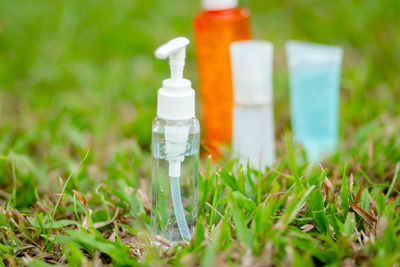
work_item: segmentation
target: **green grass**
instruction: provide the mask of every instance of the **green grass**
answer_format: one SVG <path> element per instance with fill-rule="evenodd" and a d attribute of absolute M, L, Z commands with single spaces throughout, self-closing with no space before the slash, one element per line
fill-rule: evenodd
<path fill-rule="evenodd" d="M 363 264 L 388 267 L 400 261 L 399 177 L 400 167 L 400 107 L 399 103 L 400 72 L 400 2 L 391 0 L 371 1 L 338 0 L 334 1 L 242 1 L 243 5 L 252 8 L 253 37 L 272 41 L 275 46 L 274 83 L 276 128 L 278 159 L 272 169 L 244 173 L 235 162 L 226 158 L 216 163 L 202 162 L 199 189 L 199 221 L 191 246 L 173 247 L 161 254 L 149 246 L 150 203 L 149 194 L 151 159 L 149 152 L 151 121 L 155 115 L 156 91 L 168 73 L 167 63 L 154 59 L 153 51 L 160 44 L 178 35 L 192 36 L 191 19 L 199 9 L 199 1 L 125 0 L 52 1 L 46 0 L 0 0 L 0 264 L 44 266 L 48 264 L 95 265 L 111 263 L 115 265 L 258 265 L 320 265 Z M 307 165 L 300 147 L 292 145 L 290 134 L 283 134 L 290 130 L 287 72 L 283 47 L 287 39 L 294 39 L 340 45 L 344 48 L 340 111 L 341 142 L 337 153 L 319 165 Z M 189 48 L 186 76 L 198 87 L 192 44 Z"/>

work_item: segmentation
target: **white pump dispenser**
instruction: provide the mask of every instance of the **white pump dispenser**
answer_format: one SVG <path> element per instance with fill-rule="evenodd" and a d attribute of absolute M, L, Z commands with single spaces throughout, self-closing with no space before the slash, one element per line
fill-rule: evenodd
<path fill-rule="evenodd" d="M 191 87 L 191 82 L 183 77 L 183 72 L 185 64 L 186 52 L 186 47 L 190 42 L 186 37 L 177 37 L 159 47 L 155 52 L 155 56 L 160 59 L 164 59 L 169 58 L 171 77 L 163 81 L 163 87 L 159 89 L 158 94 L 157 115 L 161 118 L 169 120 L 182 120 L 189 119 L 195 116 L 195 95 L 194 91 Z M 165 137 L 166 135 L 166 151 L 169 162 L 169 177 L 180 177 L 180 165 L 183 160 L 182 154 L 185 150 L 188 137 L 188 126 L 177 126 L 166 126 Z"/>
<path fill-rule="evenodd" d="M 167 79 L 163 81 L 163 87 L 159 89 L 158 94 L 157 115 L 162 118 L 173 120 L 179 120 L 191 118 L 195 116 L 195 95 L 194 91 L 191 87 L 191 82 L 188 80 L 183 78 L 183 72 L 185 64 L 186 50 L 186 46 L 190 43 L 188 39 L 184 37 L 177 37 L 159 47 L 155 52 L 155 56 L 159 59 L 164 59 L 169 58 L 169 62 L 171 74 L 171 78 Z"/>
<path fill-rule="evenodd" d="M 187 195 L 185 201 L 182 200 L 181 187 L 188 187 L 182 181 L 192 180 L 189 184 L 197 184 L 197 164 L 189 170 L 187 166 L 194 160 L 198 162 L 198 155 L 200 139 L 200 130 L 198 121 L 195 117 L 195 93 L 191 86 L 191 82 L 183 77 L 183 72 L 185 64 L 186 51 L 186 47 L 189 43 L 188 39 L 184 37 L 178 37 L 160 46 L 155 52 L 155 56 L 160 59 L 169 59 L 171 77 L 163 81 L 163 86 L 158 90 L 157 117 L 153 123 L 152 153 L 156 161 L 164 160 L 168 162 L 168 173 L 163 169 L 159 169 L 162 163 L 152 164 L 156 167 L 153 177 L 158 185 L 162 187 L 165 183 L 165 179 L 169 179 L 169 187 L 170 197 L 166 197 L 166 189 L 155 188 L 155 198 L 160 200 L 156 200 L 155 213 L 157 215 L 165 212 L 166 207 L 161 204 L 171 200 L 175 217 L 169 220 L 171 230 L 160 229 L 159 234 L 165 234 L 165 237 L 173 242 L 180 240 L 188 243 L 191 239 L 190 229 L 194 226 L 194 219 L 190 217 L 190 213 L 195 212 L 197 202 L 193 202 L 195 198 L 188 199 L 192 202 L 192 211 L 189 211 L 185 206 L 188 202 Z M 155 221 L 153 225 L 157 228 L 166 223 L 159 223 L 164 220 L 160 218 L 159 222 Z M 195 195 L 197 188 L 191 188 L 188 195 Z M 177 226 L 178 231 L 172 230 Z M 167 222 L 166 229 L 169 225 Z M 191 173 L 188 177 L 188 172 Z"/>

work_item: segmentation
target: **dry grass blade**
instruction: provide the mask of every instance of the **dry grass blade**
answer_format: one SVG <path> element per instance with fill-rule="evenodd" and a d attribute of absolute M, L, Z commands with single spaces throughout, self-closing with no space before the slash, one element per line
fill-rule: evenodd
<path fill-rule="evenodd" d="M 378 216 L 378 211 L 376 207 L 376 203 L 374 199 L 372 198 L 371 197 L 370 204 L 370 208 L 371 214 L 372 212 L 375 217 Z"/>
<path fill-rule="evenodd" d="M 314 229 L 316 227 L 312 224 L 307 224 L 300 227 L 300 229 L 304 232 L 308 232 Z"/>
<path fill-rule="evenodd" d="M 325 178 L 323 182 L 324 194 L 328 202 L 334 202 L 334 189 L 333 185 L 330 180 L 326 177 Z"/>
<path fill-rule="evenodd" d="M 352 173 L 350 174 L 349 183 L 349 190 L 353 199 L 355 199 L 355 195 L 353 191 L 354 179 L 354 177 Z"/>
<path fill-rule="evenodd" d="M 12 196 L 10 194 L 0 189 L 0 197 L 2 197 L 6 199 L 8 199 Z"/>
<path fill-rule="evenodd" d="M 72 190 L 72 191 L 79 201 L 88 209 L 89 209 L 86 199 L 84 196 L 84 195 L 79 192 L 75 190 Z"/>
<path fill-rule="evenodd" d="M 107 221 L 101 222 L 99 222 L 93 223 L 94 228 L 100 228 L 110 224 L 117 218 L 119 212 L 119 208 L 118 207 L 113 218 Z"/>
<path fill-rule="evenodd" d="M 206 205 L 212 209 L 223 219 L 225 219 L 225 217 L 216 209 L 209 203 L 207 202 L 205 202 Z"/>
<path fill-rule="evenodd" d="M 277 174 L 281 175 L 281 176 L 286 178 L 293 179 L 293 176 L 282 172 L 278 171 L 274 169 L 270 169 Z"/>
<path fill-rule="evenodd" d="M 371 169 L 373 161 L 374 148 L 373 143 L 372 135 L 370 133 L 368 140 L 368 169 Z"/>
<path fill-rule="evenodd" d="M 74 194 L 78 199 L 85 207 L 87 211 L 89 216 L 91 216 L 93 212 L 92 211 L 89 207 L 87 203 L 86 199 L 83 194 L 75 190 L 72 190 Z M 86 229 L 87 230 L 89 229 L 88 224 L 88 220 L 87 216 L 85 216 L 82 222 L 82 227 Z M 93 226 L 94 228 L 94 225 Z"/>
<path fill-rule="evenodd" d="M 261 179 L 257 181 L 256 185 L 258 186 L 258 184 L 262 184 L 267 177 L 271 174 L 273 170 L 271 168 L 269 171 L 265 173 Z"/>
<path fill-rule="evenodd" d="M 359 189 L 357 193 L 357 195 L 355 199 L 355 203 L 359 203 L 361 199 L 361 196 L 363 187 L 364 179 L 362 179 L 360 183 L 360 185 Z"/>
<path fill-rule="evenodd" d="M 377 221 L 377 220 L 373 215 L 366 211 L 356 204 L 349 202 L 349 206 L 365 221 L 370 225 L 373 226 Z"/>
<path fill-rule="evenodd" d="M 169 243 L 167 239 L 163 238 L 162 236 L 156 235 L 155 234 L 154 239 L 157 241 L 166 246 L 170 248 L 172 247 L 170 243 Z"/>

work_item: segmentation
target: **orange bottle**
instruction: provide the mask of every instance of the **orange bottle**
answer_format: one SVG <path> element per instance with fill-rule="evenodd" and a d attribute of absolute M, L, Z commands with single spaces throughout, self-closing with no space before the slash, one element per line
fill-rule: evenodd
<path fill-rule="evenodd" d="M 194 18 L 194 23 L 195 43 L 200 92 L 202 103 L 202 115 L 205 138 L 204 142 L 207 148 L 216 159 L 220 156 L 220 146 L 225 146 L 230 144 L 232 133 L 232 121 L 233 93 L 229 46 L 233 41 L 247 40 L 251 38 L 250 25 L 250 12 L 246 9 L 237 7 L 237 0 L 202 0 L 204 10 Z"/>

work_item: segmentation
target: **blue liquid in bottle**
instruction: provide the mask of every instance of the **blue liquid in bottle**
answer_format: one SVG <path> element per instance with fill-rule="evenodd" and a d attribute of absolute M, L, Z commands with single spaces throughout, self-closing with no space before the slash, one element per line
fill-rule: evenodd
<path fill-rule="evenodd" d="M 318 68 L 304 69 L 296 68 L 296 70 L 291 70 L 290 77 L 291 117 L 292 115 L 292 129 L 294 133 L 294 137 L 296 141 L 302 143 L 306 151 L 309 161 L 318 161 L 325 155 L 335 150 L 338 140 L 338 117 L 339 95 L 340 71 L 340 65 L 331 64 L 333 66 L 326 66 Z"/>

